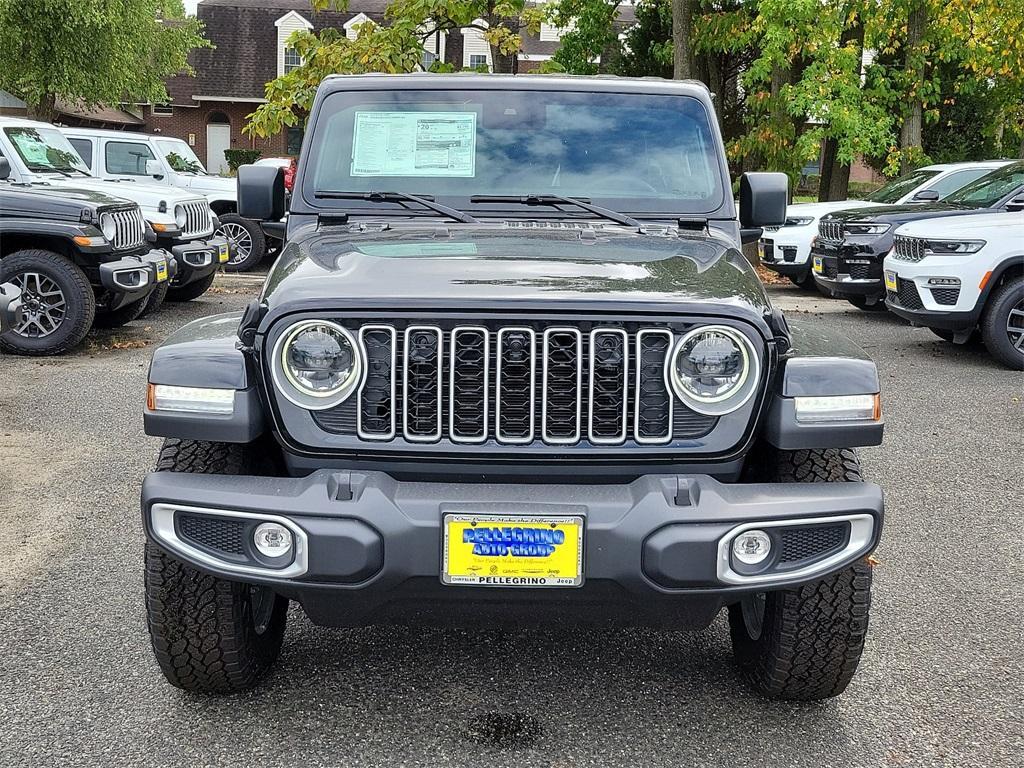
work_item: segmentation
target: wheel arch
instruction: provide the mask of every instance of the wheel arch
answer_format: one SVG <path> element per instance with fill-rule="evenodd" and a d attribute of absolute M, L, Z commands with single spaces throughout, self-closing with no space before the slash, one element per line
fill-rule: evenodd
<path fill-rule="evenodd" d="M 226 214 L 232 214 L 237 213 L 237 205 L 236 201 L 227 199 L 210 200 L 210 208 L 219 216 Z"/>

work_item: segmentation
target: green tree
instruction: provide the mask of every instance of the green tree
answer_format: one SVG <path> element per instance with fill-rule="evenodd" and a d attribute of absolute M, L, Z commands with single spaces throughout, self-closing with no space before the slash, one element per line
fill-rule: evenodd
<path fill-rule="evenodd" d="M 202 36 L 201 22 L 185 16 L 181 0 L 73 0 L 0 0 L 0 87 L 26 101 L 30 115 L 51 122 L 56 116 L 55 104 L 58 99 L 88 107 L 125 102 L 166 102 L 165 78 L 180 72 L 191 72 L 186 60 L 191 49 L 211 45 Z"/>
<path fill-rule="evenodd" d="M 244 130 L 249 134 L 264 137 L 274 135 L 285 127 L 305 123 L 319 83 L 330 74 L 358 74 L 370 72 L 403 73 L 416 71 L 420 66 L 425 40 L 439 32 L 468 28 L 478 29 L 490 46 L 495 72 L 514 72 L 524 30 L 536 34 L 544 17 L 544 10 L 527 4 L 526 0 L 392 0 L 385 10 L 385 25 L 368 21 L 358 26 L 355 39 L 348 39 L 343 30 L 330 28 L 315 32 L 301 30 L 293 33 L 288 42 L 301 58 L 301 66 L 268 83 L 266 89 L 267 101 L 252 114 Z M 348 0 L 310 0 L 314 10 L 347 9 Z"/>

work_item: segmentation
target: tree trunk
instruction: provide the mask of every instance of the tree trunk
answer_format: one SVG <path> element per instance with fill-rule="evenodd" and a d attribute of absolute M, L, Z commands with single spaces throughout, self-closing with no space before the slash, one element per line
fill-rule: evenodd
<path fill-rule="evenodd" d="M 1024 138 L 1022 138 L 1021 144 L 1018 151 L 1018 156 L 1022 159 L 1024 159 Z"/>
<path fill-rule="evenodd" d="M 672 0 L 673 75 L 673 79 L 691 79 L 693 74 L 691 43 L 691 36 L 694 0 Z"/>
<path fill-rule="evenodd" d="M 35 105 L 27 104 L 27 112 L 29 118 L 49 123 L 55 122 L 58 115 L 55 104 L 56 100 L 55 94 L 49 93 L 42 96 L 39 102 Z"/>
<path fill-rule="evenodd" d="M 492 72 L 497 73 L 515 74 L 517 70 L 518 57 L 516 53 L 510 54 L 503 54 L 497 47 L 492 45 L 490 48 L 492 60 Z"/>
<path fill-rule="evenodd" d="M 725 125 L 724 121 L 725 103 L 725 85 L 723 77 L 720 58 L 718 54 L 710 54 L 706 57 L 707 61 L 708 78 L 706 82 L 714 96 L 715 102 L 715 110 L 720 129 L 724 133 L 724 129 Z"/>
<path fill-rule="evenodd" d="M 824 201 L 844 200 L 848 198 L 851 167 L 849 163 L 840 163 L 838 156 L 838 139 L 827 137 L 823 144 L 823 152 L 818 199 Z M 842 46 L 854 44 L 858 53 L 857 66 L 862 68 L 865 29 L 862 21 L 858 19 L 854 25 L 845 29 L 840 40 Z"/>
<path fill-rule="evenodd" d="M 830 137 L 826 137 L 822 143 L 818 197 L 818 202 L 825 202 L 831 200 L 829 196 L 832 182 L 833 171 L 836 166 L 836 159 L 838 148 L 838 141 L 834 138 Z"/>
<path fill-rule="evenodd" d="M 923 150 L 922 130 L 923 126 L 923 105 L 920 93 L 925 74 L 925 62 L 920 48 L 928 22 L 928 14 L 925 2 L 918 2 L 910 12 L 908 19 L 907 38 L 905 49 L 907 58 L 906 69 L 911 95 L 910 108 L 901 127 L 900 138 L 901 160 L 901 173 L 906 173 L 912 170 Z"/>

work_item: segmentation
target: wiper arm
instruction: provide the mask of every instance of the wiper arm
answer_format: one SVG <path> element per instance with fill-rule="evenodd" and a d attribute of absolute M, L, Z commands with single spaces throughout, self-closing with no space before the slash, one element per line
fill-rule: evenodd
<path fill-rule="evenodd" d="M 56 172 L 66 177 L 71 177 L 71 174 L 67 172 L 67 170 L 52 166 L 35 163 L 36 164 L 26 164 L 26 166 L 30 171 L 37 172 Z"/>
<path fill-rule="evenodd" d="M 429 196 L 419 196 L 403 192 L 385 191 L 353 192 L 325 190 L 318 190 L 314 194 L 317 199 L 342 199 L 365 200 L 375 202 L 415 202 L 437 213 L 465 223 L 480 223 L 477 219 L 466 213 L 457 209 L 435 202 Z"/>
<path fill-rule="evenodd" d="M 603 218 L 633 227 L 642 227 L 641 222 L 629 216 L 610 209 L 592 204 L 587 199 L 569 197 L 552 194 L 531 194 L 522 196 L 490 195 L 475 195 L 470 198 L 471 203 L 516 203 L 524 205 L 548 205 L 571 204 L 595 214 Z"/>

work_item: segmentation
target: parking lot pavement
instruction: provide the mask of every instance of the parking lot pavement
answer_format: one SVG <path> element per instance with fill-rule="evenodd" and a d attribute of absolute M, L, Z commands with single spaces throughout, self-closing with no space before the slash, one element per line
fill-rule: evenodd
<path fill-rule="evenodd" d="M 257 283 L 234 279 L 190 305 L 171 305 L 147 324 L 93 335 L 79 353 L 56 359 L 0 358 L 0 765 L 199 766 L 528 765 L 563 766 L 1018 766 L 1024 743 L 1020 689 L 1022 564 L 1020 540 L 1024 432 L 1022 375 L 998 368 L 980 348 L 954 347 L 885 315 L 866 313 L 789 288 L 772 288 L 777 301 L 796 316 L 844 331 L 866 348 L 880 365 L 887 422 L 886 445 L 861 452 L 866 474 L 887 491 L 888 515 L 878 558 L 870 636 L 860 671 L 844 697 L 819 705 L 785 705 L 760 700 L 745 689 L 732 666 L 725 622 L 697 634 L 560 628 L 464 631 L 385 628 L 339 631 L 317 629 L 293 611 L 281 660 L 263 688 L 246 695 L 216 700 L 187 695 L 164 684 L 150 655 L 143 613 L 139 487 L 160 443 L 143 435 L 141 413 L 147 364 L 153 345 L 188 319 L 243 307 Z"/>

